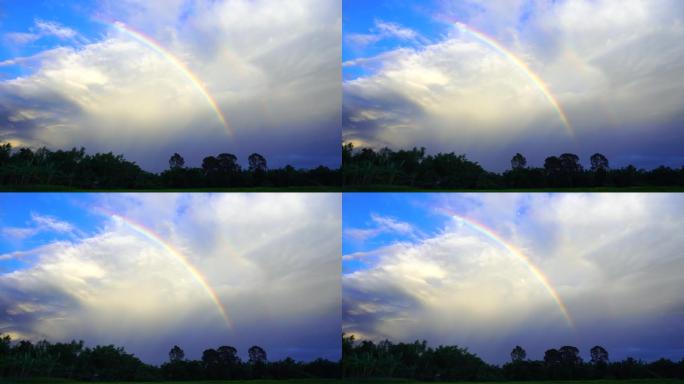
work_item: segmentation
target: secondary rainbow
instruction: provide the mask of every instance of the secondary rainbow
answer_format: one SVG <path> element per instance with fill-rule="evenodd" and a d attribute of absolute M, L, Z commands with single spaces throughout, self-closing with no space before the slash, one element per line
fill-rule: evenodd
<path fill-rule="evenodd" d="M 218 118 L 229 134 L 233 134 L 232 130 L 227 122 L 226 118 L 215 99 L 207 89 L 203 82 L 180 60 L 176 56 L 166 49 L 159 43 L 149 36 L 132 28 L 121 21 L 109 20 L 101 16 L 96 18 L 103 23 L 109 25 L 158 53 L 179 70 L 194 86 L 204 97 L 214 111 Z"/>
<path fill-rule="evenodd" d="M 505 241 L 504 239 L 491 229 L 484 225 L 474 220 L 455 214 L 454 212 L 445 210 L 448 215 L 480 234 L 491 240 L 506 250 L 512 255 L 524 262 L 527 267 L 545 288 L 557 304 L 563 316 L 571 328 L 574 328 L 574 323 L 566 306 L 555 288 L 551 284 L 548 279 L 539 268 L 537 268 L 531 260 L 521 251 L 514 246 Z"/>
<path fill-rule="evenodd" d="M 204 277 L 192 264 L 183 253 L 177 250 L 170 244 L 152 230 L 139 223 L 118 214 L 102 208 L 96 208 L 96 210 L 124 224 L 130 229 L 160 247 L 168 254 L 172 256 L 183 265 L 186 269 L 200 285 L 208 295 L 212 302 L 214 303 L 229 329 L 232 329 L 232 323 L 229 318 L 226 311 L 214 289 L 208 283 Z"/>
<path fill-rule="evenodd" d="M 574 130 L 560 104 L 554 95 L 550 91 L 545 82 L 533 71 L 529 67 L 526 63 L 509 50 L 492 38 L 472 27 L 460 22 L 455 22 L 458 29 L 469 34 L 501 54 L 517 67 L 532 81 L 554 108 L 557 112 L 568 133 L 573 137 L 575 136 Z"/>

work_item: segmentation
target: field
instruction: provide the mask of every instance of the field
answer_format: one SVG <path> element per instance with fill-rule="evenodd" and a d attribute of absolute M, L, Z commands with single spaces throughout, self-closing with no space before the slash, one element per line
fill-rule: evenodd
<path fill-rule="evenodd" d="M 319 379 L 302 379 L 300 380 L 246 380 L 224 381 L 169 381 L 151 382 L 149 383 L 178 384 L 218 384 L 222 383 L 231 384 L 341 384 L 343 380 Z M 125 383 L 123 382 L 104 382 L 78 381 L 58 379 L 32 379 L 16 380 L 0 378 L 0 383 L 7 384 L 78 384 L 82 383 L 97 384 L 110 384 Z M 143 382 L 135 382 L 138 383 L 145 383 Z"/>
<path fill-rule="evenodd" d="M 684 384 L 684 380 L 672 379 L 637 379 L 633 380 L 578 380 L 574 381 L 568 380 L 526 381 L 522 381 L 518 382 L 514 381 L 488 382 L 460 382 L 458 383 L 479 384 L 494 384 L 498 383 L 515 384 Z M 362 384 L 411 384 L 426 383 L 421 381 L 394 379 L 385 379 L 383 380 L 344 380 L 347 382 L 352 382 Z M 445 384 L 449 382 L 430 382 L 436 384 L 440 383 Z"/>
<path fill-rule="evenodd" d="M 499 192 L 507 193 L 514 192 L 609 192 L 684 192 L 684 187 L 680 186 L 665 186 L 661 187 L 655 186 L 631 187 L 599 187 L 587 188 L 583 187 L 577 188 L 540 188 L 498 189 L 433 189 L 415 188 L 406 186 L 388 185 L 371 185 L 369 186 L 346 186 L 342 189 L 346 192 L 465 192 L 473 193 L 486 192 L 486 193 Z"/>
<path fill-rule="evenodd" d="M 495 381 L 479 382 L 476 383 L 488 383 L 493 384 L 497 383 L 514 384 L 684 384 L 684 380 L 670 379 L 648 379 L 646 380 L 556 380 L 534 381 L 503 381 L 497 382 Z M 345 382 L 351 382 L 365 384 L 402 384 L 427 383 L 423 381 L 407 380 L 397 379 L 379 379 L 375 380 L 345 380 Z M 477 382 L 459 381 L 453 383 L 464 384 L 473 384 Z M 444 384 L 449 383 L 444 381 L 435 381 L 431 383 L 440 383 Z"/>
<path fill-rule="evenodd" d="M 372 384 L 421 384 L 426 382 L 398 379 L 375 379 L 357 380 L 349 379 L 343 380 L 321 379 L 301 379 L 299 380 L 256 380 L 222 381 L 181 381 L 175 382 L 171 381 L 151 382 L 152 383 L 177 384 L 217 384 L 221 383 L 230 384 L 336 384 L 349 383 Z M 562 380 L 552 381 L 536 381 L 516 382 L 512 381 L 500 382 L 466 382 L 472 384 L 493 384 L 497 383 L 516 384 L 684 384 L 684 380 L 670 379 L 643 379 L 641 380 L 597 380 L 575 381 Z M 116 384 L 125 382 L 82 382 L 69 380 L 53 379 L 30 379 L 20 380 L 4 379 L 0 378 L 0 383 L 15 384 L 76 384 L 80 383 L 101 384 Z M 449 383 L 447 382 L 432 382 L 435 383 Z"/>
<path fill-rule="evenodd" d="M 308 193 L 325 192 L 342 192 L 342 187 L 322 186 L 294 187 L 287 187 L 281 188 L 273 187 L 229 188 L 167 188 L 145 189 L 79 189 L 61 186 L 45 185 L 29 185 L 27 186 L 0 186 L 0 192 L 140 192 L 144 193 L 165 192 L 261 192 L 265 193 L 274 192 L 282 193 L 297 192 L 304 192 Z"/>

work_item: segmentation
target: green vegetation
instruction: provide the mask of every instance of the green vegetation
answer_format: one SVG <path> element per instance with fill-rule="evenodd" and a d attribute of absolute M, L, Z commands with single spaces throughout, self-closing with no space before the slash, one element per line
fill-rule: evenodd
<path fill-rule="evenodd" d="M 426 341 L 416 341 L 412 343 L 393 343 L 387 340 L 377 343 L 365 340 L 357 342 L 353 336 L 343 336 L 342 371 L 344 378 L 358 379 L 362 380 L 374 378 L 397 378 L 424 381 L 520 381 L 587 380 L 618 379 L 622 380 L 635 379 L 684 379 L 684 359 L 678 362 L 662 359 L 648 363 L 631 358 L 620 361 L 610 361 L 608 351 L 599 345 L 590 348 L 591 361 L 586 362 L 581 358 L 579 349 L 568 345 L 547 350 L 542 360 L 528 360 L 526 352 L 521 346 L 514 347 L 510 353 L 511 361 L 501 366 L 489 364 L 465 348 L 455 346 L 441 345 L 435 348 L 427 346 Z"/>
<path fill-rule="evenodd" d="M 457 155 L 453 153 L 426 155 L 425 148 L 394 151 L 387 148 L 377 151 L 368 148 L 356 149 L 349 143 L 343 146 L 342 179 L 345 190 L 358 191 L 414 191 L 427 190 L 458 191 L 462 190 L 473 191 L 618 191 L 626 190 L 649 192 L 653 191 L 676 192 L 684 190 L 684 167 L 677 169 L 662 166 L 649 171 L 630 166 L 617 169 L 611 169 L 607 158 L 598 152 L 590 157 L 591 169 L 584 169 L 577 155 L 569 153 L 547 157 L 542 168 L 527 167 L 527 161 L 523 155 L 517 153 L 511 160 L 511 169 L 499 174 L 487 171 L 478 164 L 467 159 L 465 155 Z"/>
<path fill-rule="evenodd" d="M 402 384 L 425 383 L 425 381 L 421 381 L 405 379 L 347 379 L 343 381 L 350 383 L 369 384 Z M 544 380 L 540 381 L 535 381 L 532 383 L 541 384 L 615 384 L 616 380 Z M 684 380 L 680 379 L 628 379 L 619 381 L 620 384 L 684 384 Z M 521 384 L 530 383 L 530 381 L 505 381 L 508 384 Z M 504 381 L 484 381 L 479 382 L 475 381 L 471 384 L 485 383 L 490 384 Z"/>
<path fill-rule="evenodd" d="M 122 156 L 109 153 L 87 154 L 84 148 L 65 151 L 61 150 L 53 151 L 43 148 L 34 151 L 28 148 L 13 149 L 10 144 L 0 144 L 0 190 L 23 191 L 67 191 L 96 190 L 101 191 L 134 190 L 166 191 L 171 190 L 199 190 L 232 191 L 262 189 L 269 191 L 279 191 L 288 190 L 303 191 L 310 189 L 326 191 L 341 186 L 340 171 L 322 166 L 311 169 L 296 169 L 290 165 L 276 169 L 268 169 L 267 161 L 261 154 L 253 153 L 248 158 L 248 169 L 242 169 L 235 155 L 227 153 L 205 157 L 200 168 L 186 167 L 184 158 L 176 152 L 169 158 L 169 169 L 157 174 L 144 171 L 136 164 L 127 160 Z"/>
<path fill-rule="evenodd" d="M 78 381 L 66 379 L 43 378 L 29 379 L 0 379 L 0 383 L 13 384 L 72 384 L 83 383 Z M 291 379 L 286 381 L 289 384 L 342 384 L 344 381 L 337 379 Z M 278 380 L 257 380 L 233 380 L 229 382 L 232 384 L 270 384 L 281 383 L 284 381 Z M 217 384 L 223 382 L 216 380 L 208 380 L 198 381 L 195 380 L 191 381 L 163 381 L 167 384 Z M 91 381 L 92 384 L 105 383 L 109 384 L 130 383 L 125 381 Z M 153 384 L 158 382 L 149 382 Z"/>
<path fill-rule="evenodd" d="M 0 334 L 0 379 L 5 378 L 33 382 L 41 382 L 45 377 L 50 382 L 63 379 L 87 381 L 141 381 L 182 380 L 186 381 L 209 380 L 223 380 L 304 379 L 321 378 L 332 379 L 341 377 L 339 363 L 320 358 L 309 362 L 301 362 L 288 358 L 276 361 L 268 361 L 266 350 L 256 345 L 249 348 L 247 361 L 242 361 L 236 348 L 226 345 L 205 350 L 200 360 L 186 360 L 184 351 L 176 345 L 169 352 L 169 360 L 158 367 L 144 363 L 134 355 L 128 353 L 122 348 L 111 345 L 105 346 L 85 347 L 83 341 L 64 343 L 51 343 L 45 340 L 35 343 L 25 340 L 13 343 L 9 336 Z"/>

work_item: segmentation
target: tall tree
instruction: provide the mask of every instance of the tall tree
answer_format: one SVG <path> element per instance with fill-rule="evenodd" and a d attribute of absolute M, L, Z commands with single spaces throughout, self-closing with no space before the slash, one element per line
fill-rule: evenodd
<path fill-rule="evenodd" d="M 179 169 L 184 167 L 185 165 L 185 161 L 181 155 L 177 153 L 175 153 L 170 157 L 169 161 L 169 165 L 170 169 Z"/>
<path fill-rule="evenodd" d="M 592 347 L 590 351 L 591 357 L 591 362 L 594 364 L 604 364 L 608 363 L 609 359 L 609 356 L 607 350 L 601 346 L 596 346 Z"/>
<path fill-rule="evenodd" d="M 583 361 L 579 355 L 579 349 L 573 346 L 562 346 L 558 351 L 560 355 L 561 362 L 566 365 L 576 365 L 581 363 Z"/>
<path fill-rule="evenodd" d="M 249 363 L 254 364 L 262 364 L 266 362 L 267 361 L 267 357 L 266 353 L 264 349 L 256 345 L 249 348 L 248 353 L 249 359 Z"/>
<path fill-rule="evenodd" d="M 559 156 L 560 165 L 562 170 L 567 173 L 574 173 L 582 171 L 582 167 L 578 156 L 574 154 L 570 153 L 565 153 Z"/>
<path fill-rule="evenodd" d="M 520 153 L 516 153 L 516 154 L 511 160 L 511 166 L 513 170 L 523 169 L 527 166 L 527 161 L 525 157 L 521 154 Z"/>
<path fill-rule="evenodd" d="M 609 168 L 609 163 L 607 158 L 603 155 L 599 153 L 594 153 L 590 158 L 591 166 L 591 170 L 595 172 L 601 170 L 606 172 Z"/>
<path fill-rule="evenodd" d="M 169 360 L 172 362 L 177 362 L 182 361 L 185 357 L 184 351 L 179 347 L 179 346 L 175 345 L 174 346 L 169 352 Z"/>
<path fill-rule="evenodd" d="M 236 364 L 240 362 L 240 358 L 237 354 L 237 349 L 231 346 L 222 346 L 217 349 L 219 363 L 230 365 Z M 265 357 L 265 351 L 264 354 Z"/>
<path fill-rule="evenodd" d="M 229 173 L 234 173 L 240 171 L 240 167 L 237 162 L 237 158 L 235 155 L 227 153 L 220 153 L 216 158 L 218 162 L 219 169 L 224 172 Z M 264 160 L 264 167 L 265 165 L 265 158 Z"/>
<path fill-rule="evenodd" d="M 556 365 L 560 363 L 561 359 L 560 354 L 558 350 L 552 348 L 546 351 L 545 350 L 544 359 L 544 363 L 547 365 Z"/>
<path fill-rule="evenodd" d="M 522 347 L 518 346 L 517 346 L 512 350 L 511 354 L 511 358 L 512 362 L 519 362 L 525 360 L 526 356 L 526 352 Z"/>
<path fill-rule="evenodd" d="M 268 169 L 266 159 L 261 155 L 257 153 L 252 153 L 248 158 L 249 167 L 249 171 L 254 172 L 260 171 L 263 172 Z"/>

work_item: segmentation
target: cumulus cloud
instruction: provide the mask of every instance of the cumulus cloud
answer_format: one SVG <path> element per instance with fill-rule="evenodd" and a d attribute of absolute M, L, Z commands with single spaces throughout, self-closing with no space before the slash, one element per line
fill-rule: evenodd
<path fill-rule="evenodd" d="M 435 213 L 455 212 L 475 222 L 483 223 L 524 257 L 508 251 L 506 247 L 460 220 L 450 220 L 432 235 L 418 240 L 406 239 L 344 257 L 348 260 L 363 259 L 367 266 L 343 275 L 343 328 L 346 332 L 374 340 L 388 338 L 398 341 L 428 340 L 432 345 L 453 344 L 465 346 L 491 362 L 503 363 L 514 345 L 523 345 L 531 358 L 541 358 L 547 348 L 576 344 L 585 354 L 595 344 L 606 346 L 614 359 L 629 356 L 647 359 L 663 357 L 680 358 L 684 347 L 680 341 L 684 332 L 680 321 L 684 304 L 680 294 L 684 280 L 679 272 L 684 266 L 680 250 L 684 243 L 676 234 L 682 223 L 684 201 L 677 195 L 626 194 L 484 195 L 437 196 L 431 205 Z M 571 324 L 564 316 L 560 306 L 524 259 L 526 258 L 544 274 L 567 308 L 571 318 Z"/>
<path fill-rule="evenodd" d="M 301 0 L 290 2 L 229 0 L 210 2 L 164 1 L 136 1 L 101 2 L 96 19 L 115 19 L 150 37 L 189 69 L 198 80 L 193 81 L 165 56 L 112 25 L 101 38 L 54 48 L 38 53 L 32 63 L 36 68 L 32 74 L 0 82 L 0 125 L 6 140 L 26 145 L 59 148 L 85 145 L 89 150 L 122 153 L 144 167 L 155 170 L 165 168 L 170 153 L 181 152 L 189 164 L 198 165 L 206 155 L 232 151 L 243 160 L 252 152 L 260 152 L 274 165 L 292 164 L 298 166 L 337 165 L 339 161 L 340 83 L 340 8 L 337 0 L 323 1 Z M 65 26 L 40 21 L 39 31 L 66 38 L 74 32 Z M 194 82 L 207 90 L 225 116 L 230 129 L 223 127 L 216 111 Z"/>
<path fill-rule="evenodd" d="M 677 42 L 684 38 L 684 9 L 678 1 L 660 0 L 648 4 L 638 1 L 615 2 L 605 1 L 550 2 L 541 1 L 477 2 L 442 2 L 433 19 L 446 30 L 439 41 L 385 51 L 376 56 L 354 58 L 345 64 L 365 69 L 364 75 L 343 82 L 343 140 L 362 146 L 404 148 L 423 145 L 432 151 L 462 152 L 492 169 L 503 169 L 514 152 L 524 152 L 538 165 L 546 155 L 574 151 L 586 159 L 598 150 L 621 165 L 634 160 L 646 167 L 664 163 L 679 166 L 682 159 L 681 106 L 684 101 L 684 68 L 681 64 L 684 50 Z M 563 125 L 559 113 L 527 73 L 504 54 L 458 26 L 459 22 L 484 32 L 512 52 L 544 82 L 570 120 L 575 134 L 569 134 Z"/>
<path fill-rule="evenodd" d="M 146 361 L 156 363 L 165 360 L 169 348 L 175 344 L 182 346 L 190 357 L 198 359 L 205 348 L 232 345 L 244 354 L 251 345 L 260 345 L 275 359 L 290 356 L 301 360 L 319 357 L 339 358 L 340 250 L 340 200 L 338 195 L 289 195 L 250 194 L 184 195 L 183 194 L 98 196 L 93 214 L 104 215 L 110 210 L 127 219 L 106 218 L 96 233 L 73 240 L 52 242 L 30 251 L 31 260 L 28 266 L 0 276 L 0 326 L 3 332 L 36 339 L 62 340 L 83 339 L 89 343 L 122 345 Z M 216 295 L 225 309 L 231 325 L 225 322 L 216 304 L 188 265 L 196 269 Z M 139 231 L 143 226 L 162 240 L 166 246 Z"/>

